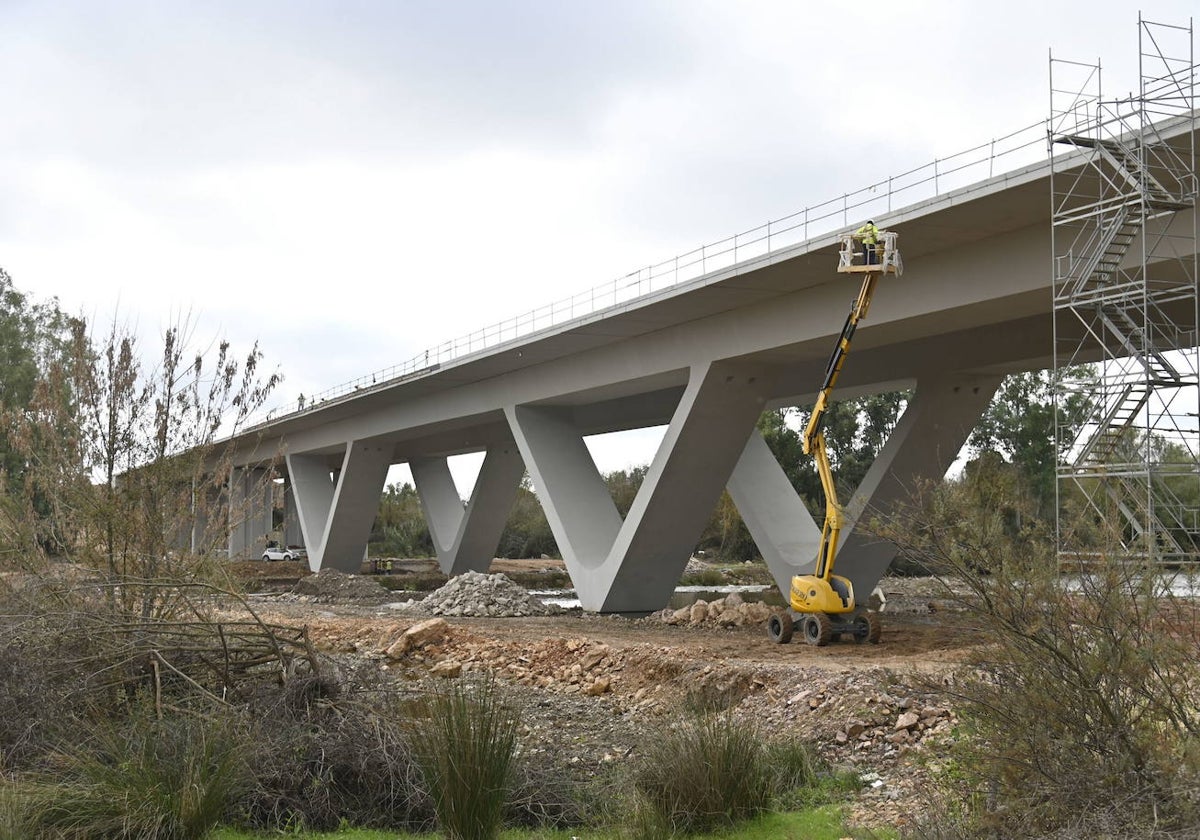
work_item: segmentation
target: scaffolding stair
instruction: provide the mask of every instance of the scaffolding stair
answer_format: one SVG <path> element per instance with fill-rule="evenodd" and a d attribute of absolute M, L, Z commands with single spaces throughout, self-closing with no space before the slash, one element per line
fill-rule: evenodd
<path fill-rule="evenodd" d="M 1138 150 L 1116 140 L 1091 137 L 1086 135 L 1065 135 L 1056 138 L 1056 142 L 1066 143 L 1081 148 L 1093 149 L 1111 166 L 1148 208 L 1163 212 L 1172 212 L 1189 209 L 1192 204 L 1173 194 L 1144 164 Z"/>
<path fill-rule="evenodd" d="M 1170 360 L 1166 352 L 1155 345 L 1146 328 L 1135 321 L 1126 308 L 1118 306 L 1097 306 L 1097 317 L 1135 369 L 1126 371 L 1123 383 L 1113 399 L 1105 401 L 1104 414 L 1093 424 L 1084 425 L 1094 429 L 1091 436 L 1077 451 L 1074 466 L 1081 467 L 1108 463 L 1156 389 L 1182 386 L 1186 381 Z"/>
<path fill-rule="evenodd" d="M 1106 336 L 1136 367 L 1137 373 L 1121 384 L 1115 394 L 1102 405 L 1103 414 L 1093 423 L 1085 424 L 1081 440 L 1076 440 L 1074 466 L 1080 475 L 1102 475 L 1105 495 L 1120 512 L 1134 538 L 1161 554 L 1183 555 L 1184 551 L 1147 496 L 1148 490 L 1129 477 L 1106 475 L 1106 466 L 1121 458 L 1121 449 L 1134 443 L 1129 435 L 1156 388 L 1176 386 L 1183 380 L 1164 352 L 1155 345 L 1150 331 L 1130 314 L 1127 308 L 1105 299 L 1118 285 L 1120 266 L 1151 214 L 1173 212 L 1188 206 L 1174 197 L 1145 167 L 1138 153 L 1115 141 L 1072 135 L 1059 140 L 1094 151 L 1115 171 L 1117 180 L 1108 181 L 1119 196 L 1083 210 L 1083 216 L 1065 217 L 1068 222 L 1086 221 L 1092 228 L 1065 276 L 1059 278 L 1057 300 L 1075 309 L 1093 308 Z"/>
<path fill-rule="evenodd" d="M 1058 287 L 1061 291 L 1056 296 L 1059 302 L 1066 302 L 1077 305 L 1085 294 L 1108 288 L 1116 277 L 1120 265 L 1142 228 L 1144 217 L 1139 206 L 1127 203 L 1097 217 L 1091 236 L 1080 248 L 1081 256 L 1071 261 L 1067 273 L 1059 278 Z"/>
<path fill-rule="evenodd" d="M 1097 423 L 1091 435 L 1079 449 L 1074 462 L 1074 467 L 1081 468 L 1109 463 L 1121 444 L 1127 437 L 1127 432 L 1149 399 L 1150 389 L 1144 384 L 1125 384 L 1125 386 L 1110 403 L 1104 415 Z"/>
<path fill-rule="evenodd" d="M 1115 338 L 1129 357 L 1137 361 L 1144 370 L 1147 380 L 1151 383 L 1166 387 L 1176 387 L 1183 383 L 1184 379 L 1144 326 L 1136 322 L 1124 306 L 1098 306 L 1097 311 L 1098 318 Z"/>
<path fill-rule="evenodd" d="M 1132 478 L 1122 477 L 1114 483 L 1106 483 L 1105 491 L 1116 504 L 1126 522 L 1130 524 L 1134 538 L 1150 548 L 1152 555 L 1161 560 L 1167 557 L 1179 557 L 1187 554 L 1173 530 L 1167 527 L 1162 514 L 1169 512 L 1168 498 L 1174 497 L 1162 482 L 1152 482 L 1149 488 Z M 1195 536 L 1189 533 L 1189 541 Z M 1153 504 L 1150 499 L 1152 494 L 1154 498 Z"/>

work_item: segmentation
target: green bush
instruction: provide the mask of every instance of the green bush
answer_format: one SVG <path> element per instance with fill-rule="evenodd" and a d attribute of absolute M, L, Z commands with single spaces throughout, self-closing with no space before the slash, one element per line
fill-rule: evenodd
<path fill-rule="evenodd" d="M 412 743 L 441 828 L 451 840 L 490 840 L 497 837 L 502 826 L 504 809 L 509 797 L 519 718 L 515 710 L 504 701 L 494 681 L 490 679 L 456 681 L 447 689 L 431 694 L 425 704 L 426 718 L 414 722 Z"/>
<path fill-rule="evenodd" d="M 635 776 L 634 784 L 642 806 L 639 816 L 640 833 L 682 833 L 706 831 L 753 817 L 768 808 L 773 795 L 771 773 L 762 737 L 756 729 L 728 714 L 702 714 L 675 727 L 650 744 L 644 759 Z"/>
<path fill-rule="evenodd" d="M 647 840 L 724 829 L 755 817 L 774 806 L 808 808 L 839 799 L 852 787 L 847 777 L 831 775 L 810 744 L 796 739 L 768 739 L 758 728 L 736 717 L 719 705 L 700 706 L 650 743 L 633 777 L 634 800 L 631 815 L 632 834 Z"/>
<path fill-rule="evenodd" d="M 193 718 L 134 721 L 128 727 L 100 726 L 89 743 L 75 747 L 62 756 L 62 767 L 48 783 L 31 789 L 29 815 L 39 834 L 62 840 L 200 840 L 216 825 L 245 780 L 245 765 L 236 739 L 225 723 Z"/>

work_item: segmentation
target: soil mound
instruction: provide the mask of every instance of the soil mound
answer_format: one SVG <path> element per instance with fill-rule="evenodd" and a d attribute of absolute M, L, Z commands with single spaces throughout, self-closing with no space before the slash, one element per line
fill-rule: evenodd
<path fill-rule="evenodd" d="M 340 603 L 349 602 L 372 603 L 382 603 L 392 598 L 392 593 L 374 579 L 345 573 L 335 570 L 327 569 L 301 579 L 293 588 L 292 593 L 305 597 L 316 603 Z"/>

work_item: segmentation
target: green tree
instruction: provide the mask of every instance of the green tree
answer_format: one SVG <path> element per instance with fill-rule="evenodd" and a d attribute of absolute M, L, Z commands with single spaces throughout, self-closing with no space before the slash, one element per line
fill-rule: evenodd
<path fill-rule="evenodd" d="M 604 475 L 604 480 L 607 488 L 621 517 L 627 516 L 635 498 L 643 483 L 650 465 L 641 465 L 625 470 L 617 470 Z"/>
<path fill-rule="evenodd" d="M 39 379 L 39 372 L 61 357 L 65 349 L 72 321 L 61 312 L 55 299 L 42 303 L 31 302 L 25 294 L 17 290 L 9 274 L 0 267 L 0 416 L 5 421 L 0 423 L 0 469 L 5 474 L 7 492 L 16 492 L 21 486 L 26 468 L 26 460 L 13 436 L 20 424 L 18 419 L 28 411 Z"/>
<path fill-rule="evenodd" d="M 910 395 L 908 390 L 871 395 L 853 400 L 831 402 L 826 412 L 823 428 L 840 498 L 844 503 L 859 485 L 895 427 Z M 814 515 L 824 516 L 824 496 L 816 466 L 811 456 L 804 453 L 802 436 L 811 415 L 810 411 L 788 408 L 764 412 L 758 423 L 759 430 L 794 487 Z"/>
<path fill-rule="evenodd" d="M 372 554 L 378 556 L 411 557 L 428 557 L 434 554 L 432 539 L 421 508 L 419 497 L 412 484 L 389 484 L 382 496 L 378 513 L 372 528 L 369 546 Z"/>
<path fill-rule="evenodd" d="M 1054 516 L 1057 455 L 1055 440 L 1056 410 L 1054 396 L 1056 386 L 1051 371 L 1038 371 L 1008 375 L 967 441 L 976 454 L 989 450 L 997 451 L 1019 468 L 1024 483 L 1032 495 L 1039 517 L 1050 518 Z M 1092 405 L 1090 399 L 1077 391 L 1060 400 L 1056 418 L 1067 439 L 1073 439 Z M 1087 367 L 1069 370 L 1064 376 L 1081 380 L 1091 374 Z"/>
<path fill-rule="evenodd" d="M 545 556 L 560 557 L 557 545 L 541 504 L 535 493 L 529 475 L 524 475 L 518 488 L 510 516 L 501 537 L 497 553 L 501 557 L 516 559 Z"/>

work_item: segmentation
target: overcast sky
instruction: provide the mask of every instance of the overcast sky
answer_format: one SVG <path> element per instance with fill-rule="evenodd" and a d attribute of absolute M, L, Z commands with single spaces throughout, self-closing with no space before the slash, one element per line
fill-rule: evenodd
<path fill-rule="evenodd" d="M 149 335 L 189 312 L 200 336 L 224 335 L 243 348 L 255 340 L 285 375 L 280 404 L 408 358 L 428 346 L 1035 122 L 1047 115 L 1047 55 L 1103 61 L 1106 93 L 1137 88 L 1137 5 L 1115 0 L 981 4 L 959 0 L 833 3 L 682 0 L 339 2 L 0 0 L 0 262 L 21 289 L 103 322 L 115 313 Z M 1142 14 L 1153 21 L 1186 24 L 1196 2 L 1145 2 Z M 600 465 L 607 470 L 648 459 L 632 449 Z M 884 103 L 884 119 L 865 113 L 866 100 Z"/>

